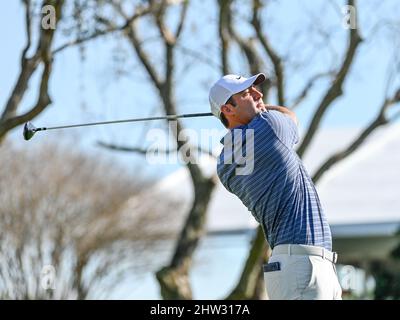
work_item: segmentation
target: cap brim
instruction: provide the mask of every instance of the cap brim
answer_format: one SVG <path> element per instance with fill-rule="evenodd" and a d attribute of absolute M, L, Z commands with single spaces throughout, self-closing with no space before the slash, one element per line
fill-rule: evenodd
<path fill-rule="evenodd" d="M 239 86 L 237 88 L 233 94 L 234 94 L 238 93 L 248 88 L 253 85 L 258 85 L 265 81 L 266 79 L 265 73 L 264 75 L 262 72 L 251 77 L 246 80 Z"/>
<path fill-rule="evenodd" d="M 266 80 L 266 78 L 265 74 L 261 73 L 258 74 L 250 78 L 251 79 L 255 77 L 255 79 L 253 83 L 255 85 L 256 85 L 260 84 Z"/>

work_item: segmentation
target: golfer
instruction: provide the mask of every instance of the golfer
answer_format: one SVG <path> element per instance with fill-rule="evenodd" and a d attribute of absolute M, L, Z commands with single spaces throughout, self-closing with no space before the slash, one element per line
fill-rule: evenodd
<path fill-rule="evenodd" d="M 237 196 L 249 210 L 263 229 L 266 238 L 272 250 L 268 263 L 264 265 L 264 278 L 269 299 L 337 299 L 341 299 L 342 291 L 338 280 L 335 265 L 338 256 L 332 250 L 332 242 L 331 231 L 312 180 L 293 148 L 298 141 L 297 116 L 285 107 L 267 105 L 262 102 L 263 94 L 255 87 L 265 80 L 265 75 L 261 73 L 248 78 L 236 75 L 227 75 L 218 80 L 210 90 L 209 99 L 212 113 L 231 131 L 223 138 L 224 146 L 218 160 L 217 171 L 219 178 L 226 189 Z M 250 142 L 253 153 L 254 169 L 248 174 L 237 174 L 236 170 L 240 164 L 224 159 L 230 151 L 224 149 L 231 147 L 233 154 L 239 150 L 246 150 Z M 253 139 L 246 139 L 247 135 L 242 134 L 243 140 L 232 142 L 234 130 L 253 131 Z"/>

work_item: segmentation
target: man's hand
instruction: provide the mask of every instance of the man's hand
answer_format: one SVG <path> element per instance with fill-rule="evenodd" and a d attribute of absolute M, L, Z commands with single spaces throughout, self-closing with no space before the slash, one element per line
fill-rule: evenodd
<path fill-rule="evenodd" d="M 292 111 L 285 107 L 280 106 L 276 106 L 267 104 L 265 104 L 265 108 L 268 112 L 268 110 L 273 110 L 278 111 L 289 116 L 295 123 L 297 126 L 298 124 L 298 120 L 296 114 Z"/>

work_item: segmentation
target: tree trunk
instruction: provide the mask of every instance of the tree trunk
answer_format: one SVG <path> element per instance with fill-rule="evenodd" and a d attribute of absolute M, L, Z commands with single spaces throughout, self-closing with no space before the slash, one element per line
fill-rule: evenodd
<path fill-rule="evenodd" d="M 183 299 L 192 299 L 192 292 L 189 279 L 189 272 L 192 261 L 192 257 L 199 241 L 205 233 L 205 228 L 206 214 L 211 195 L 215 185 L 215 177 L 206 178 L 194 177 L 194 186 L 195 192 L 194 201 L 187 220 L 178 240 L 171 263 L 167 266 L 159 270 L 156 275 L 160 285 L 161 295 L 164 299 L 182 300 Z"/>
<path fill-rule="evenodd" d="M 270 249 L 265 240 L 264 233 L 261 227 L 259 226 L 251 248 L 250 252 L 243 270 L 239 281 L 237 285 L 228 296 L 226 299 L 231 300 L 235 300 L 254 299 L 255 297 L 260 295 L 260 284 L 263 280 L 262 265 L 266 261 L 270 254 Z M 260 271 L 261 273 L 261 279 L 260 276 Z"/>

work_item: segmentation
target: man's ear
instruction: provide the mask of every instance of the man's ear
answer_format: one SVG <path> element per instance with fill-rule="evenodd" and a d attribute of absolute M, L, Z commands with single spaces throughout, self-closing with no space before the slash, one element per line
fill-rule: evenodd
<path fill-rule="evenodd" d="M 234 112 L 233 108 L 231 104 L 226 104 L 221 106 L 221 112 L 222 112 L 226 115 L 233 115 L 234 113 Z"/>

